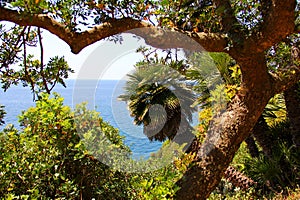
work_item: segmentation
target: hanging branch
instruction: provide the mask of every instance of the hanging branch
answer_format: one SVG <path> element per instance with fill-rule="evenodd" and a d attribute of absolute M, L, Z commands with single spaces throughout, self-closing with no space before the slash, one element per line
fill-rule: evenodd
<path fill-rule="evenodd" d="M 31 88 L 33 95 L 33 99 L 35 102 L 35 90 L 34 83 L 28 72 L 27 61 L 27 53 L 26 42 L 28 38 L 25 37 L 25 30 L 22 36 L 23 40 L 23 59 L 25 60 L 23 60 L 25 76 L 25 81 L 30 83 Z M 28 33 L 30 30 L 30 28 L 28 28 Z M 26 26 L 25 29 L 27 28 Z"/>
<path fill-rule="evenodd" d="M 47 81 L 45 77 L 44 70 L 44 52 L 42 40 L 41 31 L 39 27 L 37 30 L 39 43 L 40 45 L 40 72 L 41 74 L 44 87 L 47 93 L 50 94 L 51 90 L 49 90 L 47 83 Z"/>
<path fill-rule="evenodd" d="M 57 83 L 59 77 L 59 73 L 61 69 L 60 67 L 59 67 L 57 72 L 55 80 L 51 88 L 50 89 L 51 92 L 52 90 L 55 86 Z"/>

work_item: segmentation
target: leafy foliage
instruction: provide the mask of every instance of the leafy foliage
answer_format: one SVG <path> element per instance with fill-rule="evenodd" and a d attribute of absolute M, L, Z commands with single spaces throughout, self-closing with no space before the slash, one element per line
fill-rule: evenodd
<path fill-rule="evenodd" d="M 103 23 L 112 20 L 126 17 L 130 17 L 141 20 L 150 20 L 150 16 L 152 16 L 153 9 L 156 3 L 153 1 L 136 0 L 134 1 L 117 1 L 101 0 L 97 1 L 93 0 L 82 0 L 78 1 L 72 0 L 60 0 L 56 1 L 46 0 L 16 0 L 5 5 L 8 7 L 15 7 L 13 8 L 27 13 L 38 14 L 46 14 L 52 17 L 58 21 L 66 25 L 70 30 L 81 31 L 86 26 L 90 26 Z"/>
<path fill-rule="evenodd" d="M 241 72 L 239 66 L 235 62 L 228 54 L 222 53 L 208 53 L 203 55 L 199 55 L 195 54 L 191 59 L 192 66 L 187 70 L 186 75 L 189 79 L 196 81 L 197 84 L 194 85 L 193 90 L 197 91 L 200 94 L 196 102 L 201 106 L 201 110 L 199 114 L 198 135 L 201 136 L 200 140 L 203 140 L 209 127 L 212 117 L 217 113 L 224 110 L 231 99 L 237 92 L 239 90 L 241 78 Z"/>
<path fill-rule="evenodd" d="M 39 98 L 39 92 L 46 92 L 50 94 L 51 91 L 57 83 L 61 84 L 65 87 L 64 79 L 68 78 L 70 73 L 73 73 L 73 71 L 66 62 L 63 56 L 61 57 L 56 56 L 50 59 L 47 64 L 43 64 L 43 47 L 41 33 L 40 29 L 33 29 L 30 27 L 24 27 L 14 26 L 8 29 L 7 29 L 2 25 L 0 25 L 0 32 L 1 34 L 0 41 L 2 41 L 0 53 L 0 73 L 1 85 L 4 90 L 6 90 L 12 85 L 16 85 L 21 83 L 25 86 L 29 86 L 35 97 Z M 35 59 L 33 55 L 27 54 L 27 47 L 32 46 L 36 47 L 39 43 L 41 50 L 41 57 L 39 60 Z M 20 65 L 17 68 L 16 65 Z"/>
<path fill-rule="evenodd" d="M 299 65 L 300 59 L 299 61 L 299 56 L 300 52 L 299 47 L 300 43 L 299 38 L 299 34 L 294 34 L 286 38 L 286 40 L 275 45 L 271 48 L 269 50 L 267 53 L 267 60 L 268 66 L 270 71 L 273 72 L 279 71 L 283 76 L 287 73 L 287 68 L 294 65 L 295 66 Z M 295 70 L 293 67 L 291 70 Z"/>
<path fill-rule="evenodd" d="M 289 132 L 288 123 L 286 122 L 281 122 L 276 124 L 271 127 L 270 132 L 276 140 L 274 147 L 273 153 L 272 157 L 261 156 L 260 158 L 248 160 L 245 164 L 246 166 L 245 171 L 249 173 L 255 179 L 261 183 L 266 185 L 274 190 L 279 191 L 287 187 L 296 187 L 299 182 L 299 169 L 300 171 L 299 153 L 295 147 L 293 146 L 292 137 Z"/>
<path fill-rule="evenodd" d="M 135 192 L 134 198 L 139 199 L 151 200 L 154 199 L 165 199 L 165 200 L 174 198 L 175 192 L 180 188 L 176 185 L 176 181 L 178 181 L 186 170 L 189 165 L 194 159 L 195 155 L 191 154 L 186 154 L 180 158 L 175 159 L 173 163 L 159 170 L 153 171 L 149 173 L 134 175 L 132 177 L 132 186 Z"/>
<path fill-rule="evenodd" d="M 57 83 L 58 83 L 66 87 L 64 80 L 69 77 L 69 73 L 73 71 L 69 66 L 65 60 L 64 57 L 60 57 L 56 56 L 50 59 L 48 63 L 44 66 L 41 66 L 40 60 L 34 60 L 32 55 L 28 55 L 26 63 L 26 67 L 22 65 L 21 66 L 23 70 L 17 74 L 21 77 L 21 81 L 23 84 L 23 86 L 30 86 L 33 93 L 35 93 L 38 98 L 40 93 L 45 91 L 48 93 L 50 93 Z"/>
<path fill-rule="evenodd" d="M 248 34 L 251 34 L 251 29 L 253 30 L 254 28 L 258 29 L 263 21 L 263 16 L 261 15 L 266 14 L 263 12 L 266 12 L 263 7 L 263 2 L 256 0 L 250 0 L 248 1 L 232 1 L 232 7 L 234 8 L 235 16 L 236 14 L 238 20 L 243 27 L 245 31 L 248 31 Z"/>
<path fill-rule="evenodd" d="M 218 16 L 217 11 L 212 1 L 206 1 L 208 0 L 200 1 L 186 1 L 172 0 L 170 1 L 166 0 L 161 2 L 160 8 L 156 13 L 160 16 L 159 20 L 162 26 L 183 28 L 181 29 L 186 30 L 200 32 L 202 31 L 207 32 L 215 32 L 221 30 L 220 21 L 220 16 Z"/>
<path fill-rule="evenodd" d="M 82 198 L 87 199 L 93 198 L 98 199 L 169 199 L 173 197 L 177 188 L 174 183 L 182 176 L 188 165 L 193 159 L 193 155 L 187 155 L 182 158 L 178 158 L 164 168 L 153 170 L 150 164 L 155 165 L 156 160 L 149 159 L 144 165 L 140 163 L 141 167 L 150 169 L 148 173 L 129 173 L 116 171 L 101 162 L 97 157 L 104 149 L 96 148 L 97 152 L 91 151 L 89 144 L 95 144 L 107 142 L 105 151 L 119 152 L 115 150 L 123 149 L 129 152 L 128 147 L 124 145 L 118 131 L 100 118 L 97 112 L 87 110 L 84 104 L 78 106 L 74 112 L 67 106 L 63 106 L 63 98 L 56 94 L 50 99 L 48 94 L 43 94 L 34 107 L 30 108 L 19 117 L 20 123 L 23 128 L 19 131 L 12 126 L 7 126 L 0 134 L 0 149 L 1 153 L 0 176 L 0 195 L 8 199 L 20 198 L 25 199 L 54 199 L 59 198 L 78 199 Z M 119 154 L 111 154 L 114 160 L 118 158 Z M 129 158 L 125 161 L 137 163 Z M 80 134 L 83 130 L 86 134 Z M 172 151 L 169 155 L 173 157 Z M 164 152 L 156 152 L 159 154 Z M 159 155 L 151 155 L 154 157 Z"/>
<path fill-rule="evenodd" d="M 116 171 L 112 170 L 107 166 L 98 161 L 85 150 L 76 131 L 74 120 L 75 113 L 71 111 L 69 107 L 63 105 L 63 99 L 56 94 L 51 100 L 48 95 L 42 95 L 41 100 L 37 101 L 36 106 L 30 108 L 20 116 L 20 122 L 23 127 L 21 131 L 17 131 L 14 127 L 7 127 L 1 134 L 1 141 L 0 145 L 1 153 L 0 195 L 3 196 L 15 195 L 23 198 L 68 198 L 72 199 L 83 198 L 127 198 L 129 194 L 128 187 L 128 178 L 124 175 Z M 108 135 L 111 140 L 112 149 L 123 145 L 121 138 L 116 130 L 107 123 L 102 123 L 101 128 L 104 133 Z M 93 121 L 103 120 L 93 111 L 82 110 L 78 107 L 77 115 L 92 116 Z M 99 132 L 93 132 L 93 134 L 99 134 Z"/>
<path fill-rule="evenodd" d="M 272 98 L 270 100 L 264 110 L 263 115 L 267 123 L 271 126 L 276 125 L 276 124 L 286 120 L 287 116 L 285 103 L 284 99 L 283 94 L 279 94 L 277 95 L 276 95 Z"/>

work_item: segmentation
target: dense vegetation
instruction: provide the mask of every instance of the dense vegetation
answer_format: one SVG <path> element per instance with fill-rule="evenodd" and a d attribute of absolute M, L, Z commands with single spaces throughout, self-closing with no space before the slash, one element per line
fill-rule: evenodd
<path fill-rule="evenodd" d="M 21 84 L 32 91 L 37 104 L 20 115 L 20 131 L 8 124 L 0 134 L 0 195 L 6 199 L 165 199 L 217 199 L 282 198 L 289 195 L 291 199 L 299 199 L 300 169 L 300 132 L 299 7 L 299 2 L 292 0 L 257 0 L 169 1 L 77 1 L 18 0 L 0 2 L 0 20 L 15 23 L 9 27 L 0 23 L 0 77 L 2 88 L 7 91 L 12 85 Z M 55 85 L 62 84 L 72 71 L 62 55 L 51 58 L 48 63 L 44 63 L 42 29 L 46 29 L 67 43 L 73 53 L 78 53 L 85 47 L 102 39 L 122 42 L 118 34 L 137 28 L 145 28 L 140 31 L 132 31 L 155 49 L 164 49 L 168 56 L 160 58 L 152 49 L 140 49 L 146 59 L 136 64 L 136 69 L 127 83 L 126 93 L 120 97 L 129 103 L 130 111 L 137 124 L 144 126 L 144 131 L 150 140 L 165 141 L 165 146 L 172 142 L 176 135 L 196 135 L 195 139 L 186 153 L 175 155 L 163 149 L 142 165 L 144 169 L 152 169 L 147 173 L 131 173 L 103 163 L 99 158 L 107 152 L 112 152 L 106 159 L 112 158 L 121 162 L 135 162 L 130 157 L 130 149 L 124 145 L 118 130 L 103 121 L 97 112 L 88 110 L 83 103 L 73 110 L 63 104 L 63 99 L 58 95 L 50 96 Z M 194 52 L 194 49 L 184 49 L 184 59 L 177 59 L 176 52 L 187 41 L 169 40 L 168 34 L 183 33 L 212 53 Z M 173 161 L 161 169 L 152 170 L 154 158 L 163 152 L 171 156 Z M 210 72 L 206 58 L 212 59 L 221 76 L 221 82 L 216 82 L 203 74 Z M 194 105 L 202 106 L 199 115 L 200 122 L 194 134 L 189 124 Z M 167 114 L 165 119 L 150 112 L 150 107 L 157 104 L 164 108 Z M 40 48 L 40 58 L 36 58 L 27 51 L 30 46 Z M 0 106 L 0 125 L 4 124 L 5 108 Z M 162 129 L 154 136 L 146 132 L 162 125 Z M 181 93 L 177 96 L 170 92 L 179 85 Z M 177 125 L 179 120 L 184 121 L 184 132 Z M 90 148 L 96 142 L 107 147 Z M 162 27 L 167 31 L 156 30 L 155 26 Z M 172 79 L 168 88 L 164 81 Z M 118 154 L 118 149 L 122 149 L 125 154 Z M 181 98 L 188 102 L 182 105 Z"/>
<path fill-rule="evenodd" d="M 1 134 L 1 195 L 6 199 L 58 198 L 75 199 L 83 198 L 110 199 L 171 199 L 179 188 L 174 184 L 182 175 L 188 165 L 193 159 L 195 153 L 191 152 L 179 158 L 175 158 L 171 164 L 161 169 L 147 173 L 129 173 L 117 171 L 95 159 L 96 152 L 89 152 L 84 146 L 90 141 L 110 139 L 112 148 L 121 148 L 129 150 L 123 143 L 118 131 L 103 121 L 97 112 L 87 110 L 84 104 L 79 106 L 73 111 L 67 106 L 63 106 L 63 98 L 56 94 L 51 98 L 45 94 L 41 94 L 40 100 L 37 101 L 36 106 L 30 108 L 18 118 L 22 128 L 18 130 L 9 124 Z M 245 174 L 234 172 L 224 178 L 209 199 L 218 199 L 226 197 L 230 199 L 269 198 L 282 198 L 275 195 L 283 192 L 282 196 L 289 195 L 291 199 L 297 199 L 299 195 L 290 191 L 299 187 L 299 174 L 300 166 L 299 153 L 293 144 L 292 136 L 289 127 L 289 122 L 286 116 L 286 110 L 282 95 L 274 98 L 268 105 L 264 113 L 264 118 L 268 122 L 265 133 L 268 138 L 277 138 L 268 145 L 274 150 L 271 155 L 266 155 L 261 146 L 255 145 L 257 149 L 257 154 L 251 154 L 251 147 L 244 142 L 231 165 Z M 199 115 L 201 122 L 198 126 L 197 136 L 199 140 L 203 140 L 209 119 L 212 107 L 205 105 Z M 232 77 L 241 76 L 237 66 L 232 66 L 230 71 L 225 73 Z M 225 55 L 213 55 L 215 59 L 228 60 L 220 64 L 232 64 L 232 60 Z M 226 84 L 228 98 L 232 96 L 232 92 L 237 86 Z M 79 134 L 81 129 L 89 130 L 87 134 Z M 101 124 L 100 128 L 92 124 L 96 122 Z M 209 101 L 219 97 L 212 96 Z M 99 147 L 98 151 L 104 151 Z"/>

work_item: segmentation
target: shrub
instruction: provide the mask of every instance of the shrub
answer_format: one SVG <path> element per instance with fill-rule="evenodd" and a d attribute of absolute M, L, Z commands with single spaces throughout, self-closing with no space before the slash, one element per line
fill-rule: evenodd
<path fill-rule="evenodd" d="M 76 131 L 75 116 L 84 118 L 88 116 L 90 121 L 103 121 L 95 111 L 89 111 L 82 106 L 77 108 L 73 113 L 69 107 L 63 105 L 63 98 L 57 95 L 50 99 L 48 95 L 42 95 L 42 98 L 36 102 L 36 106 L 30 108 L 18 118 L 22 127 L 20 131 L 16 130 L 13 126 L 6 127 L 0 135 L 1 164 L 0 165 L 0 196 L 10 198 L 14 197 L 36 199 L 34 198 L 53 199 L 59 198 L 66 199 L 92 199 L 90 198 L 121 199 L 128 198 L 130 194 L 129 185 L 129 179 L 125 174 L 112 170 L 89 154 L 82 143 Z M 94 138 L 99 134 L 105 133 L 111 142 L 111 148 L 126 148 L 118 131 L 107 123 L 103 122 L 97 130 L 92 131 Z"/>

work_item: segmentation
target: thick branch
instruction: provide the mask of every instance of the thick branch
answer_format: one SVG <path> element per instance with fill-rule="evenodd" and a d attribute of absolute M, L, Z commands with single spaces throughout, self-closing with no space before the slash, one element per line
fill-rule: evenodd
<path fill-rule="evenodd" d="M 35 26 L 40 27 L 49 31 L 67 43 L 70 47 L 73 53 L 77 54 L 85 47 L 100 40 L 119 33 L 129 30 L 133 28 L 137 28 L 146 27 L 145 23 L 140 22 L 136 20 L 126 18 L 118 20 L 115 20 L 110 23 L 106 23 L 84 32 L 80 33 L 74 32 L 69 29 L 63 24 L 58 22 L 52 18 L 47 15 L 43 14 L 39 14 L 19 13 L 15 11 L 0 7 L 0 21 L 7 21 L 15 23 L 22 26 Z"/>
<path fill-rule="evenodd" d="M 8 21 L 23 26 L 35 26 L 43 28 L 49 31 L 70 45 L 72 40 L 73 37 L 74 39 L 75 34 L 68 30 L 63 24 L 59 23 L 45 14 L 41 14 L 37 15 L 38 14 L 33 14 L 33 15 L 25 13 L 21 13 L 1 7 L 0 8 L 0 21 Z"/>
<path fill-rule="evenodd" d="M 230 104 L 228 109 L 222 114 L 213 119 L 205 140 L 197 154 L 197 159 L 187 171 L 179 182 L 177 183 L 180 188 L 175 195 L 177 200 L 194 199 L 205 200 L 214 189 L 220 180 L 233 158 L 242 141 L 248 137 L 252 129 L 267 103 L 272 95 L 272 91 L 269 85 L 265 91 L 259 90 L 252 90 L 256 92 L 243 93 L 236 95 Z"/>
<path fill-rule="evenodd" d="M 129 18 L 115 19 L 80 33 L 72 31 L 63 24 L 58 22 L 47 15 L 43 14 L 37 14 L 21 13 L 1 7 L 0 8 L 0 21 L 7 21 L 15 23 L 22 26 L 35 26 L 40 27 L 49 31 L 67 43 L 70 47 L 72 52 L 76 54 L 80 52 L 85 47 L 107 37 L 122 33 L 129 31 L 145 38 L 146 43 L 152 46 L 160 48 L 180 48 L 184 42 L 176 40 L 169 40 L 169 35 L 161 34 L 162 31 L 153 27 L 151 29 L 149 24 Z M 205 49 L 209 51 L 224 51 L 227 44 L 226 36 L 219 34 L 196 33 L 186 32 L 183 33 L 191 37 Z M 141 28 L 145 28 L 149 26 L 149 29 L 143 29 L 136 31 L 133 29 Z M 178 32 L 176 29 L 171 32 Z"/>
<path fill-rule="evenodd" d="M 175 48 L 183 48 L 194 51 L 200 51 L 204 50 L 214 52 L 224 52 L 227 45 L 227 39 L 225 35 L 212 33 L 204 33 L 188 32 L 177 29 L 171 30 L 166 30 L 154 27 L 150 27 L 146 29 L 133 29 L 128 32 L 139 36 L 143 38 L 146 43 L 154 47 L 162 49 Z"/>
<path fill-rule="evenodd" d="M 258 34 L 251 37 L 246 41 L 244 46 L 248 46 L 247 51 L 253 51 L 262 52 L 268 49 L 275 44 L 279 42 L 290 34 L 294 33 L 295 27 L 294 20 L 295 22 L 295 12 L 296 0 L 273 0 L 269 5 L 265 5 L 265 9 L 267 9 L 267 14 L 264 19 L 264 21 L 262 25 L 261 30 Z"/>
<path fill-rule="evenodd" d="M 239 54 L 241 56 L 235 55 L 234 59 L 235 58 L 238 63 L 239 63 L 242 74 L 242 82 L 241 84 L 244 89 L 245 87 L 246 92 L 251 91 L 255 85 L 255 90 L 259 90 L 264 91 L 265 89 L 265 85 L 272 85 L 273 81 L 273 80 L 268 71 L 267 65 L 264 52 L 255 53 L 254 51 L 254 53 L 250 53 L 246 55 Z M 260 84 L 263 83 L 265 84 Z"/>

